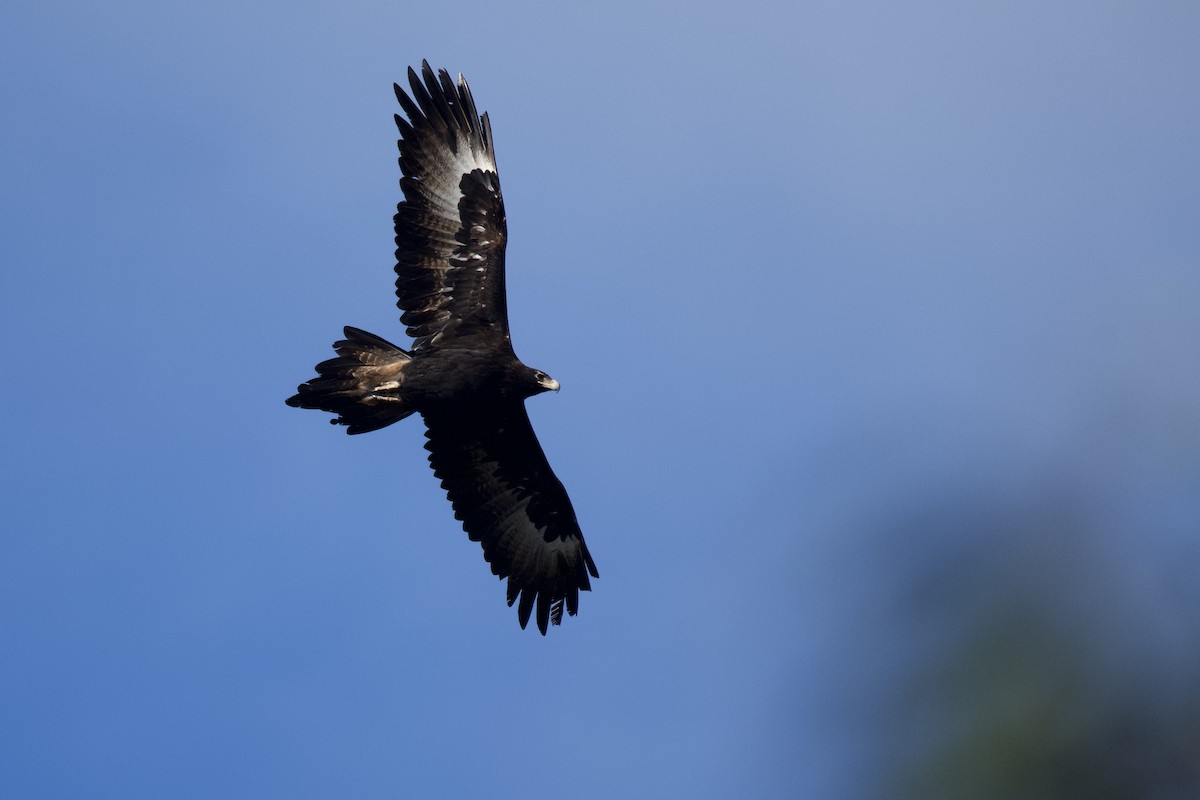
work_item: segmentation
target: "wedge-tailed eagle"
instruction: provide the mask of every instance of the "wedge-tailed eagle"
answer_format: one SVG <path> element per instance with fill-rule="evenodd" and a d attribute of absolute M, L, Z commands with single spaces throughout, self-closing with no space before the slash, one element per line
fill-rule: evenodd
<path fill-rule="evenodd" d="M 287 405 L 332 412 L 350 435 L 376 430 L 419 412 L 426 424 L 428 459 L 470 539 L 479 542 L 494 574 L 507 581 L 507 603 L 516 604 L 522 629 L 536 608 L 536 623 L 543 636 L 549 624 L 560 624 L 564 606 L 569 616 L 577 613 L 580 590 L 590 590 L 589 577 L 599 578 L 566 491 L 551 469 L 526 414 L 525 398 L 560 387 L 553 378 L 518 361 L 511 344 L 505 293 L 506 220 L 488 115 L 480 116 L 465 78 L 454 82 L 444 69 L 436 73 L 423 61 L 421 76 L 409 68 L 410 94 L 396 84 L 395 94 L 407 118 L 396 115 L 403 198 L 394 217 L 396 250 L 396 295 L 412 346 L 408 352 L 375 335 L 349 326 L 333 346 L 338 356 L 315 366 L 318 376 L 299 386 Z"/>

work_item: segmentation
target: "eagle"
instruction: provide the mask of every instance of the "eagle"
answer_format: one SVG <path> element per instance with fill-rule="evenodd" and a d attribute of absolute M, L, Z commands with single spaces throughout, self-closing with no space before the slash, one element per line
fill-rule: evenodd
<path fill-rule="evenodd" d="M 579 595 L 598 574 L 566 491 L 550 466 L 525 410 L 526 398 L 561 387 L 550 375 L 522 364 L 513 350 L 507 315 L 505 285 L 506 218 L 488 114 L 480 115 L 465 78 L 434 70 L 423 60 L 420 74 L 408 68 L 409 92 L 394 84 L 395 95 L 405 116 L 396 115 L 402 197 L 394 217 L 397 304 L 412 345 L 407 351 L 373 334 L 350 326 L 333 346 L 338 356 L 315 365 L 317 376 L 300 385 L 286 405 L 337 414 L 330 422 L 355 435 L 381 429 L 417 412 L 425 422 L 429 463 L 470 539 L 479 543 L 494 575 L 507 580 L 507 604 L 516 607 L 522 630 L 535 610 L 539 632 L 578 612 Z"/>

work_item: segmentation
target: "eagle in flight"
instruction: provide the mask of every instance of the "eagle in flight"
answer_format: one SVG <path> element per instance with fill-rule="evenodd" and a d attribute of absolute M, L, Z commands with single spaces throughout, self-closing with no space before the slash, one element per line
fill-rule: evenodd
<path fill-rule="evenodd" d="M 414 343 L 407 351 L 373 334 L 349 326 L 333 347 L 338 356 L 316 365 L 317 376 L 298 387 L 288 406 L 328 411 L 352 435 L 380 429 L 417 412 L 425 421 L 429 461 L 470 539 L 479 542 L 494 574 L 507 581 L 507 603 L 516 604 L 522 629 L 535 611 L 540 633 L 578 610 L 579 595 L 598 574 L 565 489 L 550 468 L 524 408 L 525 398 L 560 387 L 553 378 L 522 363 L 514 353 L 507 318 L 504 269 L 506 222 L 488 115 L 479 115 L 467 82 L 422 63 L 421 76 L 409 68 L 410 95 L 396 84 L 395 94 L 407 118 L 396 115 L 403 199 L 394 218 L 396 250 L 396 293 L 402 321 Z"/>

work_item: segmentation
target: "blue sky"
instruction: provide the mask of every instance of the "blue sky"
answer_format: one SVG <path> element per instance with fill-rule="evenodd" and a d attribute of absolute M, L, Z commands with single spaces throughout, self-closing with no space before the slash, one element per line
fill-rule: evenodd
<path fill-rule="evenodd" d="M 1134 708 L 1147 751 L 1170 751 L 1199 720 L 1200 342 L 1200 12 L 1189 3 L 707 3 L 506 4 L 15 3 L 0 26 L 0 187 L 3 493 L 0 502 L 0 794 L 13 797 L 672 797 L 896 797 L 903 779 L 973 722 L 1019 712 L 928 689 L 991 619 L 1020 619 L 1000 649 L 1020 654 L 1038 629 L 1072 656 L 1048 655 L 1022 697 L 1041 698 L 1047 674 L 1102 710 L 1096 728 Z M 350 439 L 316 415 L 282 405 L 347 323 L 402 342 L 392 291 L 391 215 L 399 197 L 391 84 L 422 59 L 468 76 L 479 107 L 491 113 L 509 221 L 509 310 L 518 355 L 564 384 L 528 407 L 551 462 L 571 494 L 601 575 L 579 613 L 545 638 L 523 630 L 426 467 L 418 421 Z"/>

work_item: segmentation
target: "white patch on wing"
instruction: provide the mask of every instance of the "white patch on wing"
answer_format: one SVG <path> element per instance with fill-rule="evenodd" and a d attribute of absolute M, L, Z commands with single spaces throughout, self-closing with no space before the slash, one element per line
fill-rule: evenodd
<path fill-rule="evenodd" d="M 457 221 L 459 217 L 458 203 L 463 195 L 460 189 L 460 184 L 464 175 L 478 169 L 490 174 L 494 181 L 496 165 L 479 141 L 473 141 L 460 133 L 456 136 L 457 146 L 453 152 L 448 147 L 438 151 L 438 158 L 434 159 L 428 172 L 424 177 L 424 182 L 431 191 L 430 204 L 444 218 Z"/>

